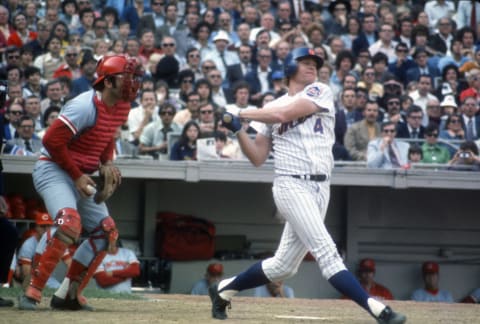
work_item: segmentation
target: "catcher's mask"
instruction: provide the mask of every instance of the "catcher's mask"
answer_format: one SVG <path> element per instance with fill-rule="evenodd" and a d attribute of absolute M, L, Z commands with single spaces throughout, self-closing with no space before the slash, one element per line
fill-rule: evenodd
<path fill-rule="evenodd" d="M 97 70 L 97 78 L 93 84 L 94 89 L 102 91 L 104 87 L 103 81 L 110 76 L 122 75 L 124 79 L 122 87 L 120 90 L 122 95 L 122 100 L 129 102 L 133 101 L 136 97 L 139 88 L 144 74 L 143 68 L 139 60 L 133 57 L 129 57 L 122 55 L 116 55 L 112 56 L 105 56 L 98 62 L 96 72 Z"/>

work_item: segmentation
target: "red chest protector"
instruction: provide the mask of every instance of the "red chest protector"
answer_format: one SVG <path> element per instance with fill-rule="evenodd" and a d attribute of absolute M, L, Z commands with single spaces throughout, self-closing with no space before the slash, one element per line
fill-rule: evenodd
<path fill-rule="evenodd" d="M 96 109 L 96 121 L 94 126 L 85 130 L 73 138 L 68 146 L 70 155 L 82 172 L 90 174 L 98 170 L 100 163 L 100 158 L 111 141 L 113 141 L 116 129 L 127 121 L 131 105 L 127 102 L 119 102 L 109 109 L 104 103 L 95 96 L 93 99 L 93 103 Z"/>

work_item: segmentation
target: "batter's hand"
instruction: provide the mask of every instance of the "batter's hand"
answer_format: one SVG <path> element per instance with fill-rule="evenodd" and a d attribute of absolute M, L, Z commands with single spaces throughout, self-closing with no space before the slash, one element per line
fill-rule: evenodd
<path fill-rule="evenodd" d="M 228 106 L 230 107 L 226 107 L 226 112 L 230 113 L 232 115 L 238 117 L 239 115 L 240 110 L 241 112 L 241 108 L 232 106 Z"/>
<path fill-rule="evenodd" d="M 89 187 L 90 186 L 96 187 L 96 183 L 93 181 L 91 177 L 85 174 L 82 175 L 82 176 L 75 180 L 75 185 L 80 194 L 83 198 L 87 198 L 93 194 Z"/>
<path fill-rule="evenodd" d="M 227 112 L 222 115 L 222 124 L 228 129 L 234 133 L 236 133 L 242 129 L 242 124 L 239 118 L 231 113 Z"/>

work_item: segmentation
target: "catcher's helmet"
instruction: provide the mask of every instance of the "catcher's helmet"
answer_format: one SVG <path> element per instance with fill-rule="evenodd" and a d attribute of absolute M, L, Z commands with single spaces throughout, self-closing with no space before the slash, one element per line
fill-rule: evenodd
<path fill-rule="evenodd" d="M 127 73 L 128 77 L 124 80 L 122 89 L 121 90 L 123 100 L 131 102 L 135 99 L 138 89 L 139 89 L 141 80 L 144 74 L 142 66 L 139 60 L 133 57 L 129 57 L 122 55 L 114 55 L 112 56 L 104 56 L 97 64 L 96 73 L 97 71 L 97 78 L 93 84 L 93 89 L 102 91 L 103 87 L 103 82 L 108 76 L 112 76 L 118 74 Z"/>
<path fill-rule="evenodd" d="M 97 79 L 94 81 L 93 86 L 96 89 L 98 85 L 102 84 L 103 80 L 108 76 L 117 74 L 126 73 L 136 74 L 137 65 L 139 65 L 136 59 L 127 57 L 123 55 L 114 55 L 112 56 L 105 56 L 98 61 L 96 70 L 97 74 Z"/>
<path fill-rule="evenodd" d="M 316 61 L 318 70 L 323 64 L 323 59 L 315 54 L 314 50 L 306 47 L 299 47 L 301 48 L 296 48 L 291 51 L 287 56 L 285 60 L 284 68 L 285 76 L 290 77 L 296 73 L 298 66 L 298 61 L 305 58 L 312 58 Z"/>

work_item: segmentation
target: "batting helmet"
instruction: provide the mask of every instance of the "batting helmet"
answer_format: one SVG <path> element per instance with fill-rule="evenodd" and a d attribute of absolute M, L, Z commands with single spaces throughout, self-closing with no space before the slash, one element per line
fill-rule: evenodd
<path fill-rule="evenodd" d="M 284 68 L 285 76 L 290 77 L 295 74 L 298 68 L 298 61 L 302 59 L 309 58 L 313 58 L 317 65 L 318 70 L 323 64 L 323 59 L 315 54 L 314 50 L 306 47 L 299 47 L 301 48 L 296 48 L 291 51 L 287 56 L 285 60 Z"/>

